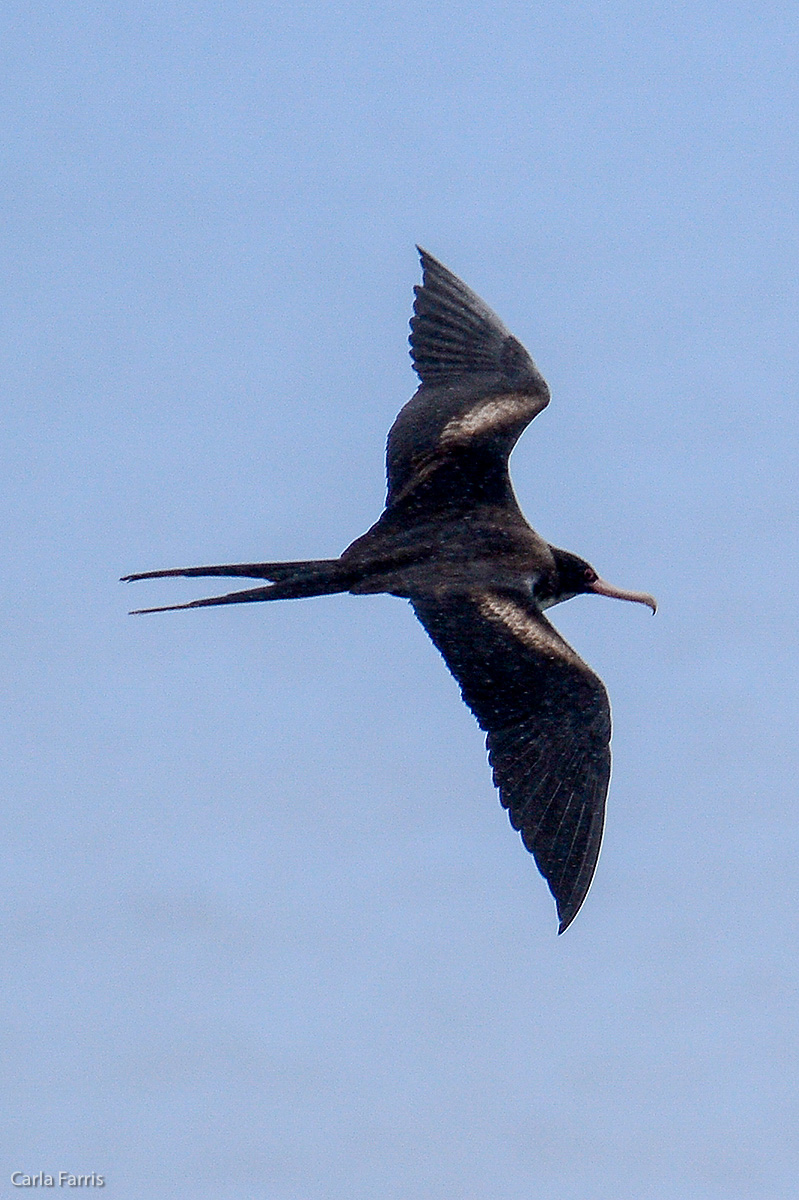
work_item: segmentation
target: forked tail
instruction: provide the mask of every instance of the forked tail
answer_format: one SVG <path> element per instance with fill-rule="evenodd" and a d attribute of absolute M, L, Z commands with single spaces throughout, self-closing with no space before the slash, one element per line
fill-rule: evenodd
<path fill-rule="evenodd" d="M 241 577 L 270 580 L 269 586 L 245 590 L 180 604 L 133 610 L 133 614 L 139 614 L 229 604 L 316 596 L 347 591 L 353 580 L 352 572 L 342 568 L 339 559 L 297 562 L 236 564 L 164 570 L 133 574 L 122 578 L 123 582 L 170 577 Z"/>

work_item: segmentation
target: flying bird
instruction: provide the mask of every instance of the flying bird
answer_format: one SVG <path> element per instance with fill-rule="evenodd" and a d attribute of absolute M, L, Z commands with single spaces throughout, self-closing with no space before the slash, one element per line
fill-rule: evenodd
<path fill-rule="evenodd" d="M 464 700 L 487 735 L 488 756 L 502 803 L 555 898 L 561 933 L 572 923 L 588 892 L 599 856 L 610 771 L 611 714 L 605 686 L 545 617 L 545 610 L 579 594 L 592 593 L 657 607 L 652 596 L 610 586 L 584 559 L 547 543 L 529 526 L 520 509 L 509 477 L 508 458 L 523 429 L 549 404 L 550 392 L 529 353 L 472 290 L 427 252 L 419 249 L 424 280 L 416 289 L 409 343 L 420 387 L 395 419 L 387 441 L 387 498 L 381 518 L 336 559 L 273 563 L 251 563 L 152 571 L 125 577 L 126 581 L 167 577 L 241 577 L 268 580 L 268 585 L 182 604 L 137 610 L 144 613 L 341 593 L 386 593 L 407 599 L 458 683 Z"/>

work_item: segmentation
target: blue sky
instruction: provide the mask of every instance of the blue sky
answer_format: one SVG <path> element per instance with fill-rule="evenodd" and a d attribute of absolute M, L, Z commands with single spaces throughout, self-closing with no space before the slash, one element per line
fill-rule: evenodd
<path fill-rule="evenodd" d="M 192 1195 L 257 1200 L 780 1200 L 795 1187 L 797 1107 L 796 582 L 797 38 L 799 19 L 789 5 L 728 3 L 256 4 L 22 4 L 11 1 L 0 16 L 2 169 L 3 599 L 2 1005 L 1 1194 L 13 1195 L 11 1171 L 96 1171 L 119 1200 Z M 549 540 L 585 556 L 613 583 L 656 593 L 659 614 L 586 596 L 555 610 L 556 624 L 607 683 L 615 711 L 614 769 L 603 857 L 584 911 L 560 939 L 549 894 L 497 803 L 478 730 L 434 649 L 401 600 L 345 597 L 129 619 L 127 608 L 208 594 L 189 581 L 119 586 L 122 573 L 194 563 L 334 556 L 378 517 L 383 498 L 385 432 L 414 387 L 406 344 L 418 241 L 463 277 L 530 349 L 554 394 L 511 460 L 515 487 L 531 523 Z"/>

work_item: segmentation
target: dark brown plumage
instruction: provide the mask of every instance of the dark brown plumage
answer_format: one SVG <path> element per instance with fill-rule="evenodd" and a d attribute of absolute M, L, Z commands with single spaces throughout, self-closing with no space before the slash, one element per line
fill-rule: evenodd
<path fill-rule="evenodd" d="M 508 457 L 523 429 L 549 402 L 549 390 L 528 353 L 477 295 L 429 254 L 420 250 L 424 283 L 416 288 L 410 340 L 412 361 L 422 384 L 397 417 L 387 440 L 387 506 L 376 524 L 335 559 L 308 562 L 239 564 L 148 572 L 125 577 L 132 580 L 170 576 L 223 576 L 267 579 L 270 585 L 184 604 L 136 611 L 151 612 L 335 593 L 388 593 L 407 598 L 460 685 L 463 697 L 486 733 L 489 757 L 502 802 L 555 897 L 562 932 L 576 916 L 591 883 L 600 849 L 610 768 L 610 709 L 605 687 L 544 616 L 545 608 L 587 591 L 656 606 L 652 597 L 611 587 L 582 559 L 548 544 L 529 526 L 518 507 L 508 472 Z"/>

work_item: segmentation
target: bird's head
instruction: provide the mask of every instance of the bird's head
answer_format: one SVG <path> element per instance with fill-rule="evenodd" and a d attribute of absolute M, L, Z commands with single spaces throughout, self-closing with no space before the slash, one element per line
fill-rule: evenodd
<path fill-rule="evenodd" d="M 641 603 L 650 607 L 654 613 L 657 609 L 657 602 L 651 595 L 617 588 L 602 580 L 590 563 L 569 552 L 551 546 L 555 562 L 555 571 L 540 580 L 536 588 L 536 597 L 543 609 L 585 593 L 591 593 Z"/>

